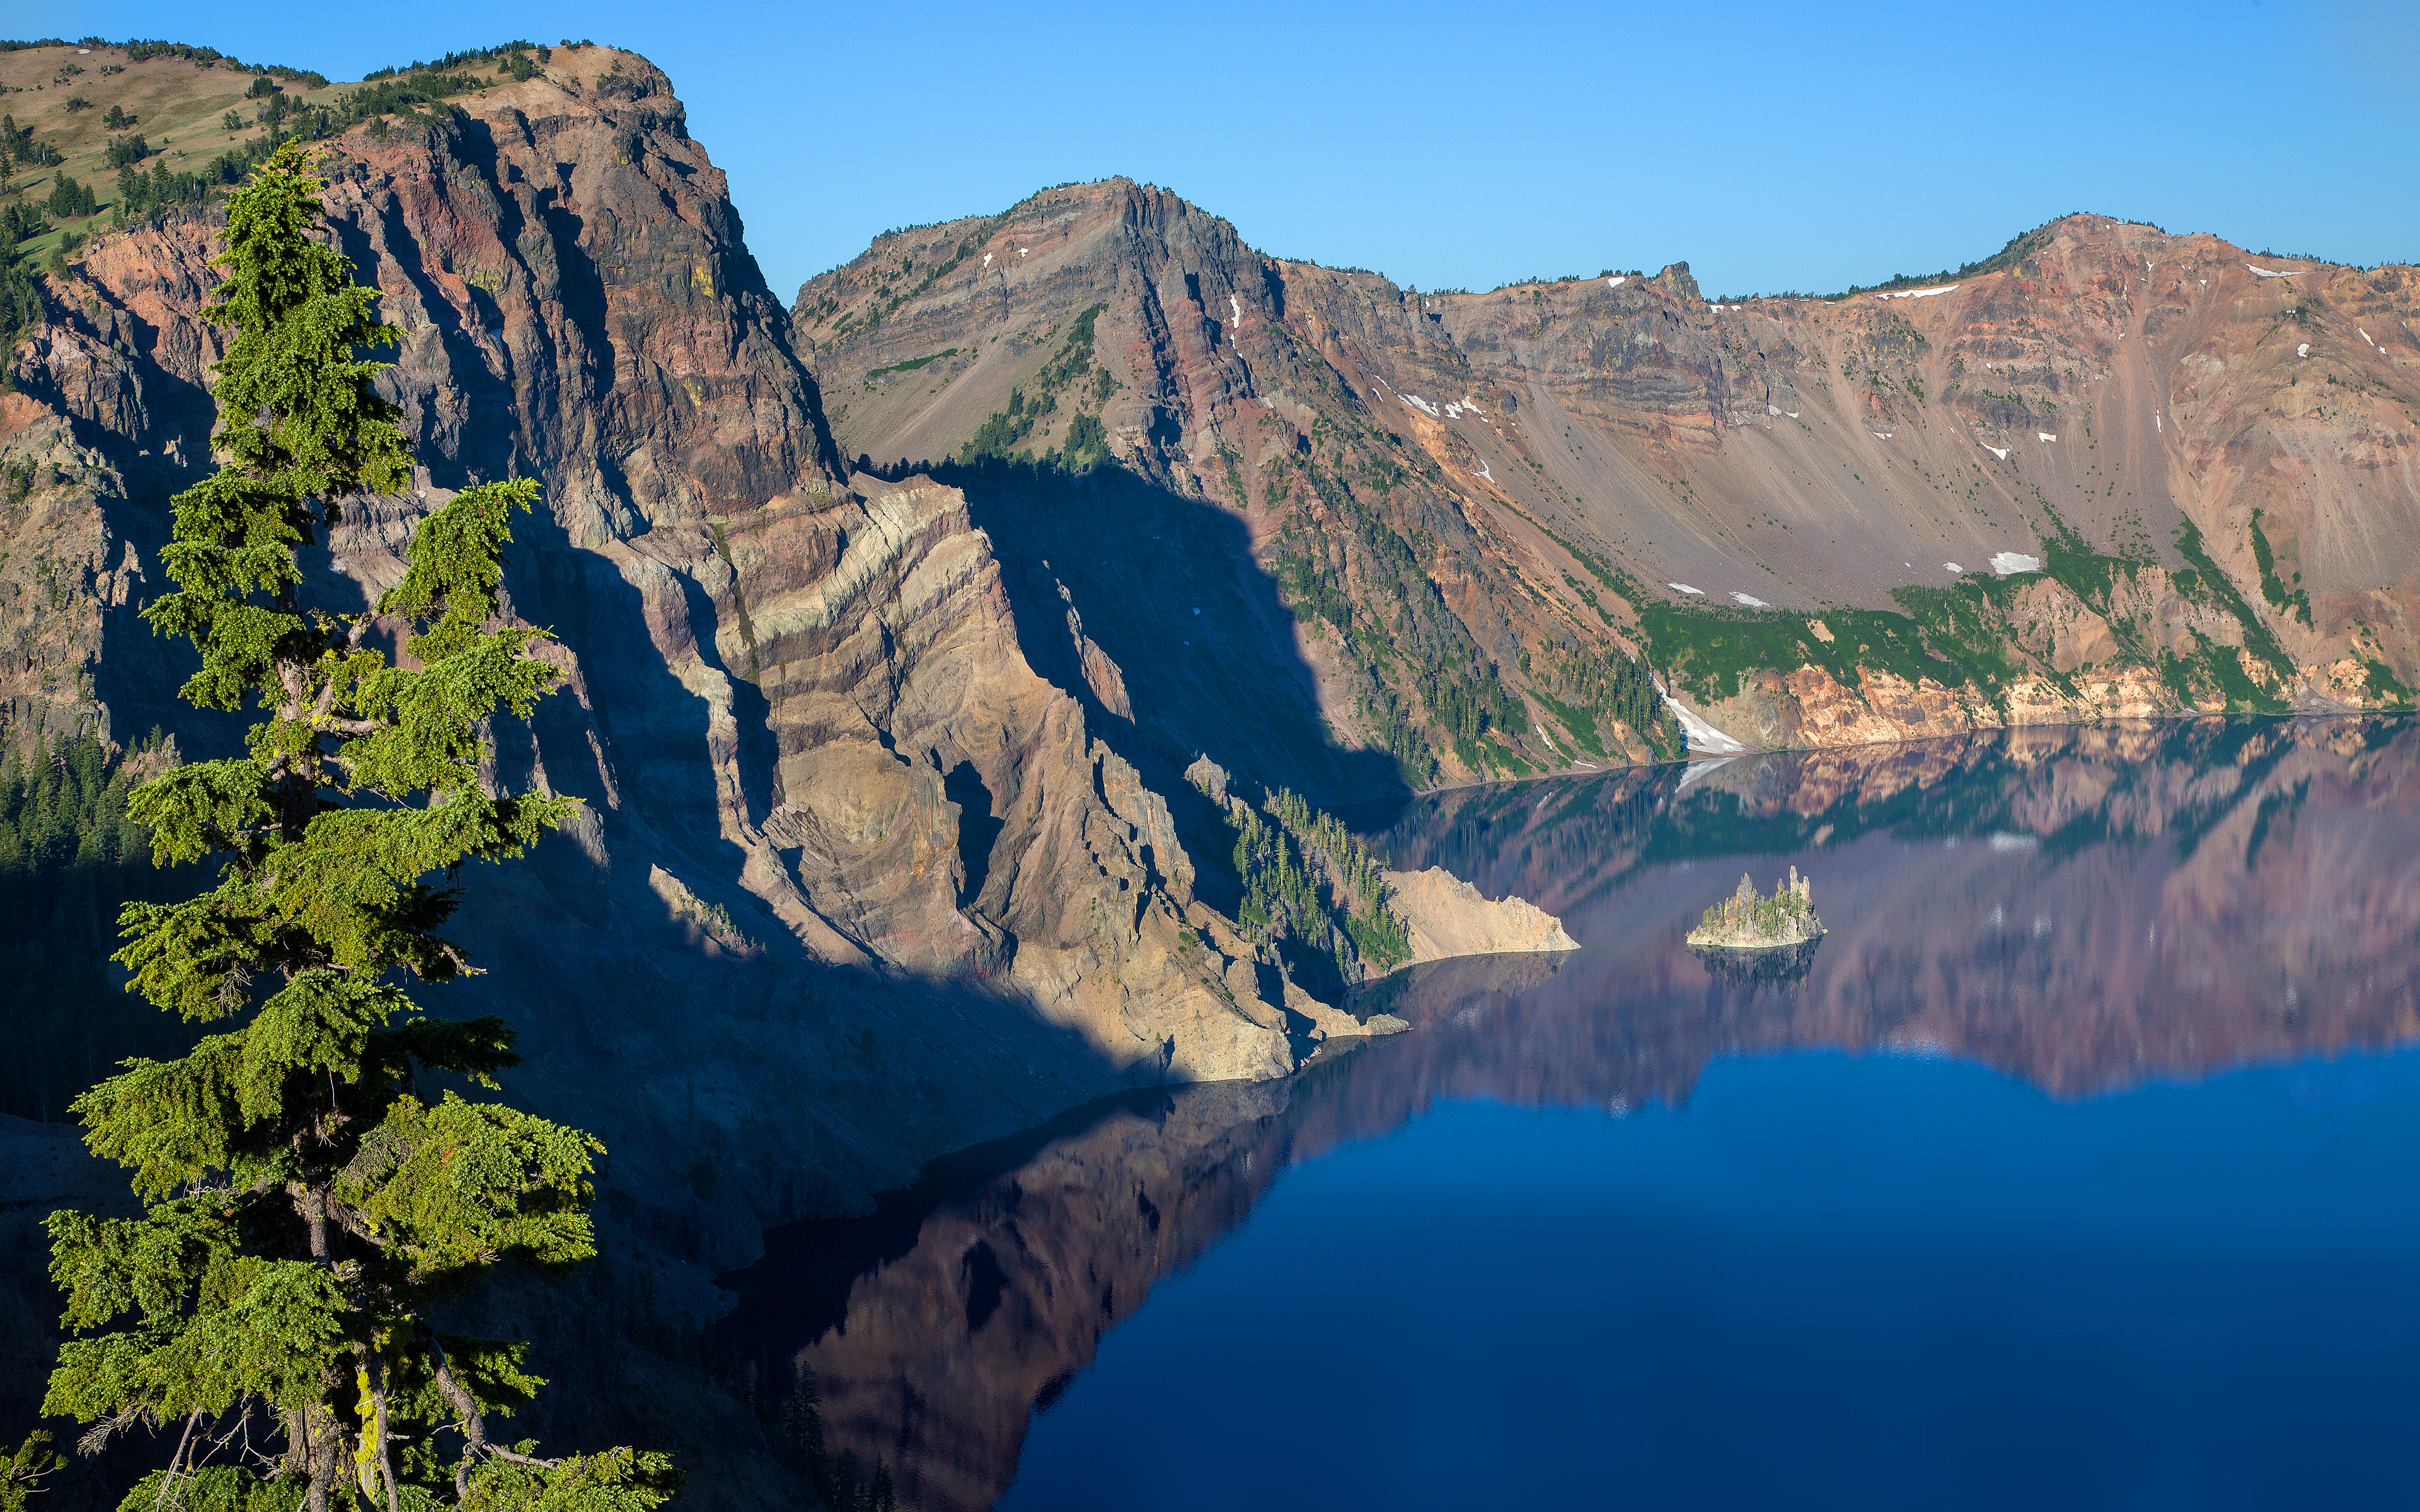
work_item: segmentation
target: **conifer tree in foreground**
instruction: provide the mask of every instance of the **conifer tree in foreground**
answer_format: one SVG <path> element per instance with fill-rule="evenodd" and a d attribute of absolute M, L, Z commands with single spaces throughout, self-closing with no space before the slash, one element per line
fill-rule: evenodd
<path fill-rule="evenodd" d="M 190 637 L 203 662 L 183 691 L 198 706 L 259 709 L 244 757 L 180 765 L 139 788 L 130 805 L 163 864 L 224 856 L 216 889 L 185 903 L 130 903 L 120 918 L 132 990 L 187 1019 L 225 1025 L 177 1062 L 132 1061 L 76 1102 L 92 1149 L 131 1168 L 146 1211 L 131 1221 L 60 1211 L 48 1221 L 68 1329 L 44 1411 L 91 1423 L 86 1451 L 138 1425 L 157 1429 L 175 1452 L 125 1504 L 266 1512 L 428 1508 L 644 1510 L 667 1499 L 675 1482 L 666 1458 L 623 1448 L 556 1461 L 490 1437 L 490 1420 L 540 1383 L 522 1367 L 525 1346 L 441 1333 L 432 1312 L 507 1261 L 559 1268 L 591 1257 L 592 1137 L 429 1083 L 483 1086 L 518 1060 L 504 1021 L 428 1019 L 401 982 L 442 982 L 471 968 L 439 931 L 455 909 L 460 863 L 511 857 L 566 817 L 576 800 L 482 788 L 482 724 L 501 708 L 525 717 L 557 674 L 526 651 L 543 631 L 493 625 L 509 517 L 537 492 L 523 479 L 462 491 L 418 525 L 404 577 L 365 614 L 318 613 L 302 605 L 296 555 L 354 494 L 401 491 L 411 473 L 396 410 L 372 390 L 380 364 L 356 354 L 397 341 L 340 253 L 313 239 L 321 208 L 301 147 L 287 144 L 230 200 L 220 299 L 204 313 L 236 332 L 218 372 L 218 472 L 178 497 L 165 569 L 178 587 L 144 610 L 156 631 Z M 373 642 L 398 634 L 416 669 L 395 665 Z"/>

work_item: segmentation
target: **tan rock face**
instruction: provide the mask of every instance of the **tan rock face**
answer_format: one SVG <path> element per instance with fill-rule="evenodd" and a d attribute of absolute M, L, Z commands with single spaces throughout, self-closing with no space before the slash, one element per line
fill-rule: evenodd
<path fill-rule="evenodd" d="M 1433 867 L 1416 872 L 1391 872 L 1385 873 L 1398 911 L 1409 928 L 1414 964 L 1454 957 L 1508 953 L 1552 952 L 1579 949 L 1556 919 L 1519 897 L 1488 901 L 1469 882 L 1458 880 L 1441 868 Z"/>

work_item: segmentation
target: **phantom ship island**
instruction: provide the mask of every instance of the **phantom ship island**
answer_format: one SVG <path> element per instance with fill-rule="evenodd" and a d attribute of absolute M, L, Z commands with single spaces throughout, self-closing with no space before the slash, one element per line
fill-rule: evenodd
<path fill-rule="evenodd" d="M 1745 982 L 1786 980 L 1805 974 L 1825 930 L 1811 905 L 1811 879 L 1800 876 L 1794 865 L 1771 897 L 1760 896 L 1750 877 L 1744 873 L 1733 895 L 1708 907 L 1684 942 L 1716 977 Z"/>

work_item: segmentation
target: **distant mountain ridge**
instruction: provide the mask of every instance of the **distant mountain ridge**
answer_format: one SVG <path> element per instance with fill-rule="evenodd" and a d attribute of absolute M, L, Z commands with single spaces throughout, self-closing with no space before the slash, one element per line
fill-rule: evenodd
<path fill-rule="evenodd" d="M 844 450 L 912 463 L 987 452 L 1062 455 L 1085 406 L 1011 409 L 1043 378 L 1045 336 L 1083 311 L 1114 383 L 1095 407 L 1109 441 L 1087 450 L 1230 507 L 1306 630 L 1324 719 L 1386 747 L 1370 691 L 1383 686 L 1418 717 L 1417 675 L 1354 643 L 1348 605 L 1385 624 L 1384 545 L 1342 525 L 1357 504 L 1423 548 L 1426 571 L 1493 665 L 1476 687 L 1483 707 L 1528 706 L 1474 744 L 1432 738 L 1442 776 L 1516 772 L 1651 745 L 1656 731 L 1566 713 L 1571 660 L 1637 655 L 1737 747 L 1807 746 L 1932 734 L 1988 725 L 2215 709 L 2404 707 L 2420 674 L 2420 476 L 2413 472 L 2413 270 L 2263 265 L 2226 242 L 2082 215 L 2049 223 L 1943 282 L 1904 279 L 1848 298 L 1706 301 L 1686 266 L 1445 296 L 1250 252 L 1231 227 L 1164 192 L 1113 180 L 1046 192 L 1003 213 L 888 235 L 856 261 L 804 285 L 793 308 Z"/>

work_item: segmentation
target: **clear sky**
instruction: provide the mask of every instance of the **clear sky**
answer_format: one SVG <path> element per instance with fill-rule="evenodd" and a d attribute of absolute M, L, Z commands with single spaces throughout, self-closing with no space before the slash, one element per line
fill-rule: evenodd
<path fill-rule="evenodd" d="M 1232 222 L 1264 252 L 1373 269 L 1420 287 L 1488 287 L 1518 278 L 1690 262 L 1709 294 L 1842 287 L 1963 263 L 2056 214 L 2083 208 L 2224 236 L 2249 247 L 2364 264 L 2420 260 L 2420 2 L 2389 0 L 2209 0 L 2205 3 L 1568 5 L 1070 4 L 559 4 L 559 0 L 228 6 L 13 0 L 7 34 L 165 38 L 350 79 L 375 68 L 502 40 L 591 38 L 641 51 L 667 70 L 733 193 L 769 284 L 786 300 L 804 277 L 853 256 L 883 228 L 1001 209 L 1041 186 L 1121 174 L 1167 186 Z"/>

